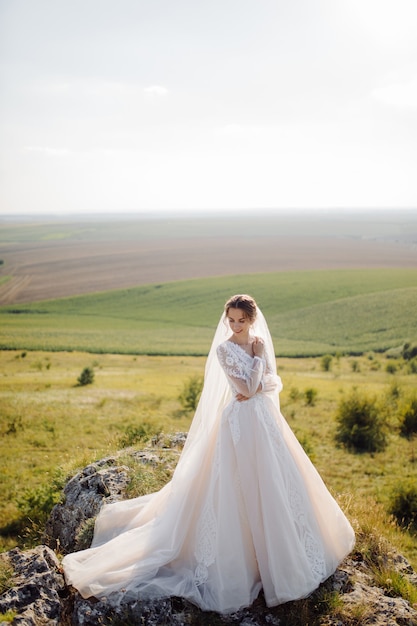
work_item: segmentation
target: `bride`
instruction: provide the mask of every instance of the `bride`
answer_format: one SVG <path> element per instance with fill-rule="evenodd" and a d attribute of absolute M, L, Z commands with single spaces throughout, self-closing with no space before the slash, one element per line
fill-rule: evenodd
<path fill-rule="evenodd" d="M 262 589 L 268 607 L 306 597 L 331 575 L 354 545 L 354 533 L 348 521 L 303 450 L 280 412 L 278 394 L 282 387 L 280 378 L 276 375 L 274 349 L 265 319 L 253 299 L 247 295 L 236 295 L 229 299 L 216 331 L 206 366 L 204 388 L 186 443 L 171 481 L 157 493 L 103 506 L 98 516 L 91 548 L 68 555 L 62 560 L 66 578 L 85 597 L 107 598 L 112 603 L 139 598 L 180 596 L 207 610 L 228 613 L 250 605 Z"/>

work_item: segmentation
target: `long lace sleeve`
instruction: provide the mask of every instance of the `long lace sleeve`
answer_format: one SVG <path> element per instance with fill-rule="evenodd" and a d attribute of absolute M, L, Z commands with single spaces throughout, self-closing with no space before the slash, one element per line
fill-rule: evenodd
<path fill-rule="evenodd" d="M 262 390 L 266 392 L 271 392 L 275 391 L 278 393 L 280 393 L 283 387 L 282 381 L 279 375 L 277 375 L 271 365 L 267 358 L 266 363 L 265 372 L 262 381 Z"/>
<path fill-rule="evenodd" d="M 225 344 L 220 344 L 217 349 L 217 354 L 221 365 L 232 385 L 235 392 L 240 393 L 248 397 L 254 396 L 257 392 L 261 385 L 265 367 L 264 360 L 259 357 L 248 357 L 252 360 L 250 368 L 244 366 L 244 362 L 231 351 L 226 348 Z"/>

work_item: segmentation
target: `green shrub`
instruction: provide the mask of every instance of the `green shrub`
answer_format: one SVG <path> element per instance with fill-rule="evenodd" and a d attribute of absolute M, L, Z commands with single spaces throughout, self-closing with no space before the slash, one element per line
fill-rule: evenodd
<path fill-rule="evenodd" d="M 46 521 L 54 505 L 60 501 L 61 497 L 61 492 L 62 486 L 52 481 L 51 483 L 47 483 L 34 488 L 26 489 L 20 496 L 17 502 L 18 509 L 25 518 L 29 519 L 33 522 L 41 524 Z"/>
<path fill-rule="evenodd" d="M 163 429 L 158 425 L 148 422 L 144 422 L 138 425 L 128 425 L 123 436 L 121 436 L 119 440 L 119 445 L 124 448 L 132 446 L 138 443 L 148 441 L 154 437 L 160 435 Z"/>
<path fill-rule="evenodd" d="M 401 526 L 408 528 L 412 530 L 417 530 L 417 485 L 413 482 L 409 482 L 398 486 L 392 495 L 390 505 L 390 512 Z"/>
<path fill-rule="evenodd" d="M 182 405 L 185 411 L 194 411 L 197 407 L 198 403 L 203 387 L 204 380 L 202 376 L 195 375 L 189 378 L 184 384 L 183 389 L 178 398 Z"/>
<path fill-rule="evenodd" d="M 76 551 L 86 549 L 90 547 L 93 539 L 94 534 L 95 522 L 96 518 L 94 516 L 93 518 L 89 518 L 82 523 L 77 532 L 76 537 Z"/>
<path fill-rule="evenodd" d="M 13 576 L 14 574 L 13 569 L 8 561 L 4 557 L 0 561 L 0 595 L 4 593 L 13 587 Z"/>
<path fill-rule="evenodd" d="M 0 613 L 0 621 L 2 624 L 5 623 L 13 623 L 18 614 L 17 611 L 9 609 L 4 613 Z"/>
<path fill-rule="evenodd" d="M 321 367 L 323 371 L 330 371 L 331 369 L 333 357 L 329 354 L 326 354 L 322 356 L 321 361 Z"/>
<path fill-rule="evenodd" d="M 299 389 L 296 387 L 292 387 L 290 390 L 289 396 L 292 401 L 297 401 L 300 397 L 301 394 L 300 393 Z"/>
<path fill-rule="evenodd" d="M 411 359 L 408 364 L 408 372 L 411 374 L 417 374 L 417 357 L 416 357 L 412 359 Z"/>
<path fill-rule="evenodd" d="M 298 441 L 303 448 L 305 453 L 309 456 L 310 460 L 314 461 L 315 459 L 315 455 L 313 446 L 310 439 L 308 435 L 304 433 L 298 434 L 300 433 L 295 433 Z"/>
<path fill-rule="evenodd" d="M 318 391 L 314 388 L 309 388 L 305 390 L 304 394 L 305 400 L 307 405 L 312 406 L 315 404 L 315 400 L 317 396 Z"/>
<path fill-rule="evenodd" d="M 417 433 L 417 396 L 414 396 L 406 402 L 399 412 L 400 426 L 400 431 L 402 435 L 406 437 L 410 437 Z"/>
<path fill-rule="evenodd" d="M 77 380 L 78 386 L 83 386 L 88 385 L 93 383 L 94 379 L 94 371 L 92 367 L 85 367 L 82 371 L 80 375 Z"/>
<path fill-rule="evenodd" d="M 20 494 L 16 501 L 20 514 L 20 519 L 16 521 L 16 530 L 21 533 L 25 546 L 31 546 L 36 545 L 40 542 L 44 532 L 45 524 L 54 505 L 61 501 L 62 495 L 62 490 L 65 483 L 65 475 L 59 469 L 48 483 L 42 484 L 35 488 L 28 488 Z"/>
<path fill-rule="evenodd" d="M 402 352 L 402 355 L 405 360 L 411 360 L 417 357 L 417 342 L 412 342 L 414 343 L 408 343 L 404 344 Z"/>
<path fill-rule="evenodd" d="M 388 397 L 394 400 L 398 400 L 398 398 L 400 398 L 402 392 L 399 384 L 398 381 L 394 380 L 391 384 L 388 393 Z"/>
<path fill-rule="evenodd" d="M 394 363 L 388 363 L 385 368 L 387 373 L 393 374 L 397 372 L 397 365 Z"/>
<path fill-rule="evenodd" d="M 19 431 L 23 431 L 24 430 L 24 426 L 23 421 L 21 416 L 16 416 L 18 417 L 12 417 L 10 421 L 7 424 L 6 436 L 7 435 L 16 435 Z"/>
<path fill-rule="evenodd" d="M 337 424 L 336 440 L 351 450 L 359 452 L 375 452 L 383 450 L 386 446 L 386 425 L 385 420 L 377 406 L 374 399 L 359 395 L 355 390 L 348 398 L 344 399 L 340 402 L 336 416 Z"/>
<path fill-rule="evenodd" d="M 358 361 L 357 360 L 353 360 L 351 363 L 351 368 L 354 373 L 355 371 L 355 373 L 360 371 L 360 366 Z"/>
<path fill-rule="evenodd" d="M 412 605 L 417 603 L 417 587 L 405 576 L 394 567 L 373 567 L 373 577 L 378 587 L 382 587 L 385 591 L 385 595 L 389 597 L 402 597 Z"/>

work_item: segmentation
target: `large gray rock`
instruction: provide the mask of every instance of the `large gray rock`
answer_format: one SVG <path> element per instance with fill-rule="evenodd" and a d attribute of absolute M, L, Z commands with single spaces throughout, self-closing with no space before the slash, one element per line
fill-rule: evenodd
<path fill-rule="evenodd" d="M 165 462 L 152 448 L 143 450 L 127 449 L 89 465 L 68 481 L 63 491 L 63 502 L 54 507 L 48 520 L 43 538 L 43 543 L 63 554 L 88 547 L 88 541 L 91 536 L 94 520 L 103 504 L 117 501 L 123 498 L 130 479 L 130 472 L 129 468 L 120 464 L 120 456 L 131 456 L 134 460 L 144 464 L 156 465 Z M 153 443 L 156 449 L 168 448 L 178 455 L 186 440 L 187 434 L 181 432 L 170 435 L 162 435 L 155 439 Z"/>
<path fill-rule="evenodd" d="M 95 518 L 104 502 L 113 502 L 122 498 L 129 480 L 129 471 L 127 467 L 117 466 L 115 457 L 109 457 L 88 466 L 69 480 L 64 489 L 63 502 L 54 507 L 45 528 L 44 543 L 54 549 L 58 550 L 63 554 L 80 548 L 79 541 L 79 535 L 85 523 L 89 520 Z"/>
<path fill-rule="evenodd" d="M 23 552 L 16 548 L 4 554 L 2 558 L 8 561 L 14 573 L 13 580 L 14 586 L 0 596 L 0 613 L 14 610 L 17 614 L 12 623 L 21 626 L 40 626 L 46 624 L 52 626 L 62 624 L 63 611 L 63 598 L 68 594 L 58 559 L 52 550 L 46 546 L 37 546 L 36 548 Z"/>

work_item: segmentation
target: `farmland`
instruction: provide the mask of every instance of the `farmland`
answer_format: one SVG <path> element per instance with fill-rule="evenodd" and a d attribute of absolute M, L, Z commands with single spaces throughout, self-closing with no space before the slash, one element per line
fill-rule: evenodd
<path fill-rule="evenodd" d="M 314 356 L 328 352 L 356 354 L 372 351 L 381 351 L 398 346 L 417 337 L 417 269 L 368 270 L 330 270 L 242 275 L 173 282 L 22 305 L 0 307 L 0 347 L 4 349 L 55 350 L 71 350 L 101 353 L 178 355 L 207 355 L 214 328 L 219 318 L 224 301 L 234 292 L 248 292 L 254 295 L 267 317 L 278 356 Z"/>
<path fill-rule="evenodd" d="M 242 214 L 209 217 L 121 218 L 94 220 L 86 218 L 8 221 L 0 222 L 0 261 L 0 304 L 16 304 L 173 281 L 220 276 L 301 270 L 392 268 L 417 268 L 417 216 L 415 212 L 392 212 L 381 214 L 335 214 L 255 215 Z"/>

